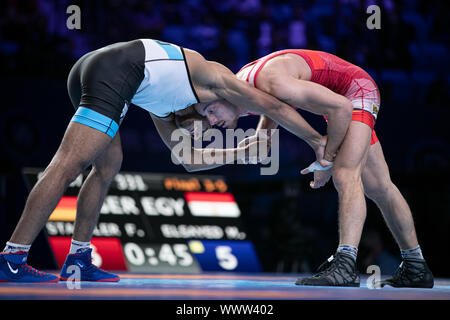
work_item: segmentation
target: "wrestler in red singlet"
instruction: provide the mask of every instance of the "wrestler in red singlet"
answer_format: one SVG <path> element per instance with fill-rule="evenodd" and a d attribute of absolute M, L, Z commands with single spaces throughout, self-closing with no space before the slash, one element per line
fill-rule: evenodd
<path fill-rule="evenodd" d="M 237 74 L 239 78 L 248 82 L 257 88 L 257 77 L 259 72 L 263 67 L 267 61 L 277 56 L 289 53 L 301 56 L 307 63 L 311 70 L 311 81 L 326 87 L 336 93 L 344 96 L 350 100 L 354 108 L 352 120 L 362 122 L 368 125 L 372 128 L 372 136 L 371 145 L 376 143 L 378 139 L 373 129 L 380 106 L 380 96 L 378 88 L 375 82 L 368 73 L 359 67 L 329 53 L 318 51 L 298 49 L 288 49 L 275 52 L 248 64 L 241 69 Z"/>

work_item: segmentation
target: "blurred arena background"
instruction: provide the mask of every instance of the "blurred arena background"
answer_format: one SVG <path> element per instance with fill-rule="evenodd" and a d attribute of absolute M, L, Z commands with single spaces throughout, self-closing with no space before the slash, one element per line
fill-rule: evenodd
<path fill-rule="evenodd" d="M 381 110 L 375 129 L 383 147 L 393 180 L 404 195 L 412 209 L 422 250 L 435 277 L 450 277 L 450 270 L 444 262 L 450 241 L 450 135 L 448 130 L 450 70 L 449 58 L 449 1 L 412 0 L 404 1 L 316 0 L 294 1 L 247 0 L 212 1 L 208 0 L 172 1 L 107 0 L 103 1 L 47 0 L 5 0 L 0 2 L 0 84 L 2 100 L 0 104 L 0 245 L 4 244 L 10 236 L 19 218 L 28 193 L 27 181 L 22 168 L 45 168 L 54 154 L 73 112 L 66 88 L 66 78 L 74 62 L 85 53 L 115 42 L 144 38 L 160 39 L 199 51 L 208 59 L 218 61 L 236 72 L 245 64 L 273 51 L 288 48 L 303 48 L 327 51 L 358 65 L 368 71 L 378 84 L 382 96 Z M 261 176 L 259 165 L 232 165 L 201 173 L 223 177 L 240 208 L 242 226 L 255 249 L 263 272 L 298 273 L 312 271 L 335 250 L 337 243 L 337 194 L 331 182 L 321 190 L 309 189 L 310 177 L 302 177 L 299 172 L 313 160 L 313 153 L 304 142 L 282 129 L 280 135 L 280 171 L 274 176 Z M 160 139 L 149 116 L 141 109 L 131 108 L 120 130 L 124 153 L 123 172 L 185 174 L 184 168 L 173 164 L 168 150 Z M 377 264 L 386 275 L 394 272 L 400 262 L 399 251 L 376 206 L 368 201 L 368 214 L 359 253 L 359 270 L 364 273 L 368 265 Z M 31 251 L 30 264 L 38 268 L 50 268 L 47 233 L 43 231 Z M 81 8 L 81 30 L 68 30 L 66 8 L 73 3 Z M 366 9 L 371 3 L 381 7 L 381 29 L 368 30 Z M 321 117 L 303 114 L 322 134 L 326 127 Z M 240 119 L 239 127 L 248 128 L 256 126 L 257 118 Z"/>

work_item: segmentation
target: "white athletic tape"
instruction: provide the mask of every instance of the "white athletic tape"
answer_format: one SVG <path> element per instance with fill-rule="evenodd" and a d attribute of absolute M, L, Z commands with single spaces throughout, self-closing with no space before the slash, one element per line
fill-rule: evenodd
<path fill-rule="evenodd" d="M 307 169 L 310 171 L 308 172 L 321 171 L 325 171 L 331 169 L 333 166 L 333 162 L 329 162 L 332 164 L 330 166 L 324 167 L 317 161 L 314 161 Z"/>

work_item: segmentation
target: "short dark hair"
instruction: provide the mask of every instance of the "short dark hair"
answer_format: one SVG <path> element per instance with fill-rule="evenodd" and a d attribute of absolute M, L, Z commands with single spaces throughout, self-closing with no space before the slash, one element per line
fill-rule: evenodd
<path fill-rule="evenodd" d="M 175 115 L 175 122 L 178 128 L 186 128 L 191 122 L 196 121 L 202 121 L 205 117 L 201 116 L 195 109 L 191 112 L 186 114 L 180 115 Z"/>
<path fill-rule="evenodd" d="M 196 121 L 198 121 L 202 122 L 203 133 L 211 127 L 206 117 L 203 116 L 199 113 L 193 108 L 192 107 L 192 111 L 188 113 L 181 115 L 175 115 L 175 123 L 177 127 L 181 129 L 185 129 L 189 131 Z"/>

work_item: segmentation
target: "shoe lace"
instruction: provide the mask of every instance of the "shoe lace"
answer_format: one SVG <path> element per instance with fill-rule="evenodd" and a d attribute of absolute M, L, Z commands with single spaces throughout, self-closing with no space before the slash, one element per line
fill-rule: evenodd
<path fill-rule="evenodd" d="M 349 279 L 348 272 L 349 271 L 347 267 L 346 266 L 346 259 L 341 255 L 337 255 L 331 257 L 324 263 L 319 267 L 319 273 L 315 276 L 318 277 L 325 277 L 330 276 L 334 279 L 336 279 L 336 275 L 338 275 L 343 279 Z"/>
<path fill-rule="evenodd" d="M 26 272 L 31 272 L 31 273 L 36 275 L 41 276 L 45 275 L 45 273 L 34 268 L 27 264 L 25 264 L 21 266 L 23 267 L 21 268 L 24 268 Z"/>
<path fill-rule="evenodd" d="M 318 274 L 322 273 L 327 270 L 327 269 L 331 267 L 331 266 L 335 260 L 335 257 L 332 255 L 323 263 L 318 267 L 317 272 Z"/>
<path fill-rule="evenodd" d="M 99 269 L 98 267 L 93 264 L 93 259 L 91 256 L 88 260 L 89 262 L 88 264 L 84 264 L 83 271 L 88 272 L 92 271 L 94 268 L 94 270 Z"/>
<path fill-rule="evenodd" d="M 96 269 L 100 269 L 92 263 L 92 260 L 91 263 L 85 267 L 87 268 L 84 269 L 84 271 L 89 272 L 93 270 L 94 268 L 94 270 Z"/>
<path fill-rule="evenodd" d="M 415 280 L 411 277 L 418 278 L 416 277 L 421 278 L 425 275 L 425 270 L 417 267 L 412 264 L 407 262 L 408 261 L 403 261 L 402 265 L 398 268 L 393 277 L 393 279 L 398 280 L 402 280 L 413 281 Z"/>

